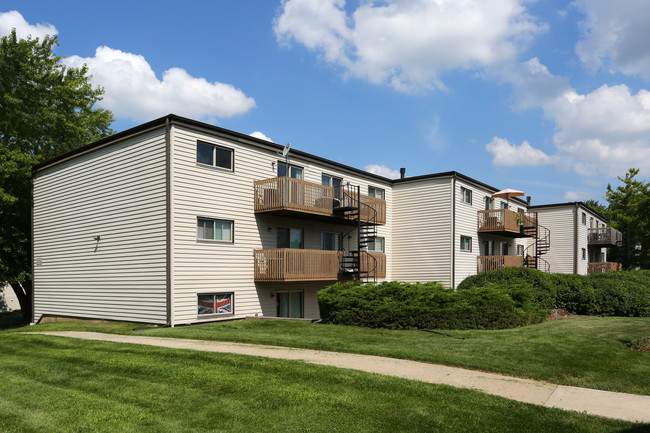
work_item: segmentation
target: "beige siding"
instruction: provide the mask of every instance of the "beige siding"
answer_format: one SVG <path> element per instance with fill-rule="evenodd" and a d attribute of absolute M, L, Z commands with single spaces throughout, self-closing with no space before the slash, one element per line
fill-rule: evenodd
<path fill-rule="evenodd" d="M 395 184 L 393 188 L 392 264 L 392 279 L 409 282 L 439 281 L 447 287 L 451 286 L 451 270 L 452 266 L 451 247 L 451 226 L 452 222 L 451 183 L 451 178 L 435 178 Z"/>
<path fill-rule="evenodd" d="M 173 218 L 173 307 L 175 324 L 197 322 L 197 293 L 233 292 L 235 296 L 235 317 L 254 315 L 275 315 L 274 300 L 260 292 L 269 292 L 269 286 L 254 281 L 254 268 L 253 251 L 257 249 L 277 248 L 277 227 L 304 228 L 305 248 L 320 249 L 320 231 L 347 233 L 352 229 L 348 226 L 314 221 L 300 216 L 283 218 L 254 213 L 254 181 L 276 177 L 276 163 L 281 159 L 275 151 L 237 140 L 222 138 L 196 130 L 174 126 L 172 135 L 174 151 L 172 200 Z M 234 221 L 234 243 L 196 241 L 196 216 Z M 346 182 L 361 186 L 361 192 L 367 194 L 369 181 L 364 177 L 321 164 L 292 157 L 290 163 L 303 167 L 305 180 L 320 184 L 322 172 L 341 177 Z M 234 149 L 234 172 L 196 163 L 196 144 L 198 140 Z M 305 284 L 305 314 L 315 315 L 315 285 L 311 282 Z M 387 219 L 391 219 L 391 192 L 389 183 L 370 182 L 371 185 L 385 189 L 387 198 Z M 378 228 L 379 236 L 385 236 L 388 256 L 391 248 L 390 224 Z M 324 281 L 319 287 L 326 286 Z M 205 320 L 216 320 L 212 317 Z"/>
<path fill-rule="evenodd" d="M 551 240 L 551 247 L 549 253 L 542 257 L 549 262 L 551 273 L 574 273 L 574 261 L 577 255 L 579 255 L 581 246 L 578 244 L 578 254 L 574 253 L 575 232 L 574 228 L 575 218 L 575 206 L 565 206 L 563 207 L 540 209 L 534 209 L 538 214 L 539 223 L 550 230 Z M 584 248 L 586 248 L 586 239 Z"/>
<path fill-rule="evenodd" d="M 166 323 L 166 218 L 165 151 L 164 128 L 157 131 L 138 136 L 70 160 L 37 173 L 34 180 L 34 254 L 35 316 L 37 320 L 45 314 L 158 323 Z M 102 236 L 98 243 L 92 237 Z"/>

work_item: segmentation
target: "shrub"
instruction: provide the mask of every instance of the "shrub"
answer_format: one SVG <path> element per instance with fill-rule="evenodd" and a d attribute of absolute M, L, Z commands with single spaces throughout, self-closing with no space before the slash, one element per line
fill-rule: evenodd
<path fill-rule="evenodd" d="M 395 282 L 385 282 L 378 284 L 363 285 L 358 282 L 347 282 L 336 284 L 318 292 L 318 298 L 321 316 L 324 322 L 377 328 L 404 329 L 440 328 L 445 329 L 498 329 L 509 328 L 542 321 L 548 312 L 539 302 L 537 294 L 530 284 L 512 284 L 505 289 L 495 283 L 482 287 L 458 292 L 445 288 L 438 283 L 414 284 Z"/>

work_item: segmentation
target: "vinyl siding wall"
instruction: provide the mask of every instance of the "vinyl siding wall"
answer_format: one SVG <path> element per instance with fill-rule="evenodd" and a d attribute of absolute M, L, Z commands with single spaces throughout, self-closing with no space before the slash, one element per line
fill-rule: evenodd
<path fill-rule="evenodd" d="M 407 282 L 420 282 L 437 281 L 448 287 L 451 287 L 452 257 L 451 253 L 452 243 L 452 188 L 451 178 L 434 178 L 400 183 L 393 185 L 392 266 L 392 279 Z"/>
<path fill-rule="evenodd" d="M 173 215 L 173 315 L 175 324 L 190 323 L 203 320 L 220 320 L 217 316 L 202 318 L 197 317 L 197 294 L 204 293 L 235 292 L 235 317 L 276 315 L 275 300 L 269 295 L 286 287 L 305 290 L 305 316 L 318 317 L 315 295 L 317 289 L 324 287 L 332 282 L 276 283 L 255 283 L 254 278 L 254 249 L 277 248 L 277 227 L 303 228 L 305 249 L 320 249 L 320 231 L 347 232 L 351 230 L 350 226 L 314 221 L 299 215 L 292 217 L 278 217 L 254 213 L 254 181 L 276 177 L 277 163 L 281 159 L 275 150 L 268 150 L 242 141 L 219 137 L 209 133 L 176 125 L 172 127 L 173 149 L 172 205 Z M 387 205 L 387 225 L 378 227 L 378 235 L 386 238 L 387 262 L 391 251 L 391 196 L 390 183 L 383 184 L 321 164 L 295 158 L 290 156 L 290 163 L 303 167 L 304 180 L 320 184 L 322 172 L 340 177 L 346 182 L 361 186 L 361 193 L 368 194 L 368 184 L 385 189 Z M 234 243 L 196 241 L 196 216 L 234 221 Z M 196 140 L 234 149 L 234 172 L 196 163 Z M 386 274 L 389 278 L 391 270 L 389 266 Z"/>
<path fill-rule="evenodd" d="M 541 209 L 534 209 L 538 214 L 540 224 L 548 228 L 551 234 L 551 246 L 550 251 L 543 257 L 550 263 L 550 271 L 553 273 L 566 273 L 570 274 L 574 273 L 574 262 L 582 247 L 578 244 L 578 252 L 574 252 L 575 232 L 575 206 L 566 206 L 564 207 Z M 585 231 L 585 240 L 586 238 L 586 229 Z M 584 248 L 586 248 L 586 239 Z"/>
<path fill-rule="evenodd" d="M 40 171 L 34 177 L 34 293 L 35 321 L 45 314 L 154 323 L 166 323 L 166 201 L 164 128 L 156 130 L 89 153 Z M 92 238 L 98 235 L 102 237 L 98 243 Z"/>

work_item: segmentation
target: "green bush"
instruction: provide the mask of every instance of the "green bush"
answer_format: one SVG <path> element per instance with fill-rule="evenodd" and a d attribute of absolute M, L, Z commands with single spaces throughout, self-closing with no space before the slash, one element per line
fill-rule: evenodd
<path fill-rule="evenodd" d="M 474 289 L 490 284 L 499 284 L 505 289 L 516 281 L 532 285 L 537 300 L 543 307 L 562 309 L 573 314 L 609 316 L 650 316 L 650 270 L 609 272 L 589 275 L 546 274 L 537 270 L 525 268 L 506 268 L 469 277 L 459 284 L 458 290 Z"/>
<path fill-rule="evenodd" d="M 528 284 L 511 284 L 505 289 L 495 283 L 471 290 L 455 291 L 444 288 L 440 283 L 413 284 L 394 282 L 364 285 L 358 282 L 347 282 L 336 284 L 318 292 L 318 299 L 322 320 L 328 323 L 370 327 L 374 328 L 407 329 L 437 328 L 442 329 L 502 329 L 540 322 L 546 317 L 548 310 L 541 306 L 534 288 Z"/>

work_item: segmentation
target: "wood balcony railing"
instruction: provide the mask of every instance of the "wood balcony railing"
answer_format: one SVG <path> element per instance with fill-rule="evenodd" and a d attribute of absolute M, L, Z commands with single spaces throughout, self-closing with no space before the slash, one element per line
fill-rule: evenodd
<path fill-rule="evenodd" d="M 340 262 L 344 252 L 298 249 L 280 248 L 276 249 L 254 250 L 254 277 L 256 281 L 300 281 L 337 280 L 339 276 Z"/>
<path fill-rule="evenodd" d="M 256 213 L 288 211 L 331 217 L 351 219 L 343 214 L 334 212 L 334 208 L 342 204 L 340 198 L 336 198 L 334 188 L 292 178 L 278 177 L 254 182 L 254 209 Z M 386 201 L 361 194 L 361 201 L 374 209 L 376 213 L 375 224 L 386 224 Z M 375 214 L 369 207 L 362 204 L 360 208 L 360 214 L 362 221 L 368 221 Z M 356 201 L 356 196 L 353 200 L 348 198 L 347 202 Z"/>
<path fill-rule="evenodd" d="M 616 246 L 620 246 L 622 243 L 622 233 L 619 231 L 611 227 L 601 227 L 597 228 L 588 228 L 588 244 L 591 245 Z"/>
<path fill-rule="evenodd" d="M 383 253 L 375 253 L 377 252 L 368 253 L 366 252 L 361 254 L 360 259 L 360 268 L 361 272 L 371 271 L 372 274 L 374 271 L 374 277 L 379 279 L 386 278 L 386 255 Z M 374 260 L 370 257 L 374 257 L 376 260 L 376 265 Z"/>
<path fill-rule="evenodd" d="M 500 269 L 507 267 L 523 267 L 523 256 L 479 256 L 477 259 L 477 273 Z"/>
<path fill-rule="evenodd" d="M 339 279 L 340 264 L 344 254 L 342 251 L 332 251 L 297 249 L 281 248 L 277 249 L 254 250 L 254 281 L 335 281 Z M 360 266 L 360 271 L 374 271 L 375 278 L 386 278 L 386 255 L 382 253 L 365 253 L 361 253 Z M 368 256 L 376 258 L 376 266 L 374 260 Z"/>
<path fill-rule="evenodd" d="M 588 264 L 588 274 L 592 274 L 606 272 L 617 271 L 621 270 L 622 266 L 621 263 L 613 262 L 593 262 Z"/>
<path fill-rule="evenodd" d="M 506 209 L 497 209 L 493 210 L 488 210 L 478 211 L 478 232 L 483 233 L 494 233 L 505 234 L 511 236 L 532 236 L 533 232 L 522 230 L 522 227 L 536 227 L 537 223 L 537 218 L 535 213 L 521 213 Z"/>

